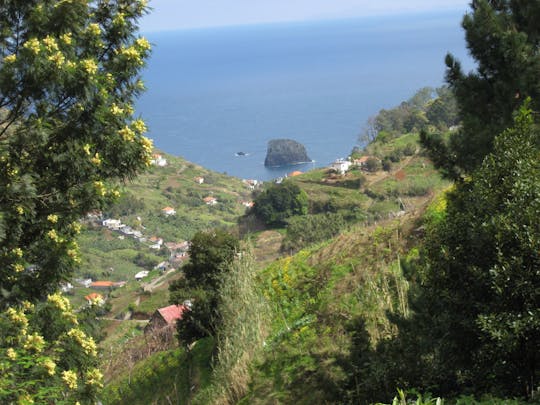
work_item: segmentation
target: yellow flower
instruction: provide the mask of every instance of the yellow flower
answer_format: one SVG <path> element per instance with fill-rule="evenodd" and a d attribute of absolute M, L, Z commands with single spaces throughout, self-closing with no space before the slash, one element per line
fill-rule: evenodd
<path fill-rule="evenodd" d="M 141 50 L 146 51 L 150 49 L 151 47 L 150 43 L 144 37 L 140 37 L 135 41 L 135 45 L 141 49 Z"/>
<path fill-rule="evenodd" d="M 95 23 L 92 23 L 88 25 L 87 30 L 88 33 L 94 36 L 99 36 L 101 33 L 101 29 L 99 25 Z"/>
<path fill-rule="evenodd" d="M 21 326 L 22 329 L 26 329 L 28 325 L 28 320 L 26 316 L 23 312 L 19 312 L 17 311 L 13 308 L 8 308 L 7 312 L 6 313 L 11 321 L 15 324 Z"/>
<path fill-rule="evenodd" d="M 56 242 L 60 241 L 57 233 L 56 230 L 52 229 L 47 232 L 47 237 L 53 241 Z"/>
<path fill-rule="evenodd" d="M 135 134 L 132 129 L 127 126 L 125 126 L 125 127 L 119 130 L 118 133 L 124 140 L 125 141 L 130 142 L 134 140 Z"/>
<path fill-rule="evenodd" d="M 51 214 L 47 216 L 47 220 L 50 222 L 54 224 L 57 223 L 58 219 L 58 216 L 54 214 Z"/>
<path fill-rule="evenodd" d="M 102 181 L 94 181 L 94 188 L 95 188 L 97 193 L 101 196 L 105 196 L 106 194 L 106 189 Z"/>
<path fill-rule="evenodd" d="M 45 369 L 50 376 L 53 376 L 55 373 L 56 364 L 49 358 L 48 358 L 44 360 L 42 364 Z"/>
<path fill-rule="evenodd" d="M 90 150 L 91 146 L 89 144 L 85 144 L 83 147 L 84 152 L 88 155 L 90 155 Z"/>
<path fill-rule="evenodd" d="M 111 106 L 110 110 L 113 115 L 120 115 L 124 113 L 124 110 L 114 103 Z"/>
<path fill-rule="evenodd" d="M 146 152 L 152 152 L 153 148 L 153 144 L 152 140 L 146 137 L 141 137 L 141 144 Z"/>
<path fill-rule="evenodd" d="M 66 334 L 81 346 L 85 353 L 89 355 L 96 356 L 97 354 L 97 348 L 95 342 L 92 337 L 87 336 L 83 331 L 79 329 L 73 328 Z"/>
<path fill-rule="evenodd" d="M 4 61 L 6 64 L 13 63 L 15 62 L 17 58 L 16 54 L 12 54 L 7 56 L 4 58 Z"/>
<path fill-rule="evenodd" d="M 70 33 L 66 33 L 62 35 L 61 34 L 60 39 L 67 45 L 71 45 L 72 41 L 72 34 Z"/>
<path fill-rule="evenodd" d="M 22 264 L 18 263 L 17 263 L 13 265 L 13 268 L 16 273 L 20 273 L 24 270 L 24 266 Z"/>
<path fill-rule="evenodd" d="M 103 387 L 102 378 L 103 380 L 103 375 L 98 368 L 93 368 L 88 371 L 86 375 L 86 381 L 88 385 L 96 386 L 100 388 Z"/>
<path fill-rule="evenodd" d="M 12 249 L 12 252 L 16 257 L 21 258 L 23 256 L 23 252 L 22 249 L 17 247 L 17 248 Z"/>
<path fill-rule="evenodd" d="M 47 299 L 50 304 L 59 309 L 63 312 L 66 312 L 70 310 L 70 305 L 68 300 L 59 293 L 54 293 L 56 294 L 48 295 Z"/>
<path fill-rule="evenodd" d="M 19 215 L 23 215 L 24 213 L 25 212 L 23 207 L 19 205 L 19 206 L 16 207 L 16 210 Z"/>
<path fill-rule="evenodd" d="M 57 42 L 55 38 L 48 35 L 41 41 L 45 44 L 46 49 L 50 52 L 57 51 L 58 51 L 58 46 Z"/>
<path fill-rule="evenodd" d="M 97 166 L 101 165 L 102 162 L 100 156 L 99 158 L 99 153 L 96 152 L 94 156 L 91 160 L 92 163 Z"/>
<path fill-rule="evenodd" d="M 89 75 L 93 75 L 97 72 L 98 68 L 97 64 L 96 63 L 93 59 L 84 59 L 79 63 L 82 67 Z"/>
<path fill-rule="evenodd" d="M 125 22 L 124 14 L 120 12 L 120 13 L 117 14 L 113 20 L 113 24 L 118 26 L 122 26 L 126 23 Z"/>
<path fill-rule="evenodd" d="M 141 119 L 136 119 L 136 120 L 132 122 L 132 126 L 137 133 L 140 134 L 147 132 L 147 128 L 145 122 Z"/>
<path fill-rule="evenodd" d="M 49 56 L 48 55 L 48 60 L 54 63 L 57 68 L 61 68 L 65 61 L 65 58 L 61 52 L 57 52 L 53 54 Z"/>
<path fill-rule="evenodd" d="M 28 350 L 31 350 L 39 353 L 40 352 L 42 351 L 45 344 L 44 338 L 36 333 L 32 333 L 34 334 L 28 336 L 26 341 L 23 347 Z"/>
<path fill-rule="evenodd" d="M 81 231 L 82 227 L 80 223 L 78 222 L 72 222 L 70 226 L 73 231 L 75 234 L 79 234 Z M 74 248 L 78 248 L 76 241 L 72 242 L 72 246 L 74 246 Z"/>
<path fill-rule="evenodd" d="M 17 358 L 17 354 L 13 348 L 8 348 L 6 351 L 6 356 L 11 360 L 15 360 Z"/>
<path fill-rule="evenodd" d="M 24 43 L 23 48 L 30 50 L 30 51 L 36 55 L 39 53 L 41 48 L 40 45 L 39 41 L 35 38 L 30 38 L 29 40 Z"/>
<path fill-rule="evenodd" d="M 24 396 L 19 397 L 17 402 L 18 404 L 19 405 L 30 405 L 35 403 L 33 399 L 27 394 L 22 395 Z"/>
<path fill-rule="evenodd" d="M 66 370 L 62 372 L 62 378 L 66 385 L 71 389 L 76 389 L 77 387 L 77 376 L 75 372 L 71 370 Z"/>

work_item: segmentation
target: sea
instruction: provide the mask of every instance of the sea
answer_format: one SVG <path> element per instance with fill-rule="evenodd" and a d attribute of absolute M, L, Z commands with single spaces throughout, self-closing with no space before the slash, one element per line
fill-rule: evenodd
<path fill-rule="evenodd" d="M 382 109 L 389 109 L 408 99 L 419 89 L 426 86 L 437 87 L 444 84 L 444 56 L 449 52 L 461 60 L 466 71 L 475 68 L 465 46 L 464 34 L 460 24 L 462 12 L 447 12 L 434 14 L 412 14 L 329 21 L 287 23 L 144 33 L 153 45 L 153 53 L 142 75 L 148 89 L 137 102 L 136 110 L 146 121 L 155 146 L 164 152 L 181 157 L 212 170 L 245 179 L 272 180 L 295 170 L 305 171 L 313 168 L 326 166 L 336 159 L 346 157 L 355 146 L 362 146 L 359 140 L 368 119 Z M 268 168 L 264 166 L 268 140 L 279 138 L 293 139 L 303 144 L 313 162 L 292 167 Z"/>

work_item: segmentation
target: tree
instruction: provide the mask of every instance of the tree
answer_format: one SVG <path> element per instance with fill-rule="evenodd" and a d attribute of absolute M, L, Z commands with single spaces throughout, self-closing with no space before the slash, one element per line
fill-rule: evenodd
<path fill-rule="evenodd" d="M 537 112 L 540 93 L 539 77 L 540 59 L 539 47 L 540 31 L 537 22 L 540 15 L 540 3 L 523 0 L 474 0 L 472 4 L 472 12 L 464 17 L 462 24 L 466 34 L 467 45 L 471 55 L 477 61 L 477 70 L 468 74 L 463 73 L 460 63 L 451 55 L 447 55 L 446 60 L 447 70 L 446 79 L 457 100 L 462 129 L 451 136 L 450 142 L 444 144 L 446 160 L 442 165 L 453 168 L 452 173 L 454 177 L 468 173 L 480 166 L 484 157 L 492 150 L 494 137 L 512 125 L 512 114 L 523 102 L 529 96 L 532 100 L 531 108 Z M 443 145 L 437 142 L 437 149 Z"/>
<path fill-rule="evenodd" d="M 77 220 L 88 211 L 101 208 L 119 193 L 110 183 L 132 177 L 150 161 L 151 142 L 143 136 L 145 125 L 141 119 L 133 119 L 133 99 L 144 89 L 138 75 L 150 50 L 150 45 L 144 38 L 136 36 L 137 20 L 145 11 L 145 0 L 104 1 L 9 1 L 3 1 L 0 20 L 0 287 L 4 293 L 0 296 L 0 306 L 28 299 L 42 298 L 56 289 L 59 282 L 67 279 L 79 260 L 74 237 L 78 230 Z"/>
<path fill-rule="evenodd" d="M 221 323 L 221 316 L 217 309 L 219 298 L 219 290 L 224 273 L 234 259 L 239 247 L 239 240 L 221 229 L 207 232 L 198 232 L 191 241 L 189 250 L 190 262 L 183 267 L 184 278 L 172 283 L 169 289 L 171 303 L 181 303 L 186 300 L 192 300 L 192 309 L 185 314 L 183 321 L 178 322 L 179 339 L 182 343 L 189 344 L 203 337 L 216 335 Z"/>
<path fill-rule="evenodd" d="M 503 395 L 531 397 L 537 386 L 540 373 L 538 358 L 540 351 L 540 314 L 538 310 L 540 299 L 540 229 L 538 219 L 540 215 L 540 149 L 531 111 L 524 107 L 516 117 L 514 126 L 495 138 L 493 152 L 487 155 L 481 167 L 465 182 L 458 183 L 453 191 L 448 194 L 446 214 L 427 239 L 425 277 L 421 291 L 413 304 L 418 314 L 412 319 L 410 333 L 425 336 L 414 340 L 423 342 L 418 358 L 431 359 L 437 371 L 431 373 L 433 379 L 425 384 L 438 384 L 441 391 L 460 390 L 466 387 L 479 393 L 491 392 Z M 423 334 L 419 333 L 421 324 L 425 328 Z"/>
<path fill-rule="evenodd" d="M 306 215 L 308 208 L 308 198 L 306 193 L 297 185 L 288 181 L 286 181 L 281 184 L 274 184 L 260 194 L 254 201 L 255 204 L 253 210 L 256 216 L 267 224 L 274 226 L 285 226 L 287 218 L 297 215 Z"/>
<path fill-rule="evenodd" d="M 73 1 L 4 0 L 1 5 L 0 22 L 0 366 L 0 402 L 5 403 L 94 403 L 101 384 L 101 373 L 96 369 L 97 357 L 95 342 L 82 331 L 66 299 L 55 293 L 60 282 L 68 279 L 80 261 L 75 236 L 79 230 L 78 219 L 90 210 L 102 208 L 119 195 L 113 183 L 130 178 L 149 164 L 152 144 L 143 134 L 146 130 L 143 120 L 133 118 L 133 100 L 144 88 L 138 76 L 151 49 L 148 41 L 136 35 L 137 21 L 145 11 L 145 0 Z"/>

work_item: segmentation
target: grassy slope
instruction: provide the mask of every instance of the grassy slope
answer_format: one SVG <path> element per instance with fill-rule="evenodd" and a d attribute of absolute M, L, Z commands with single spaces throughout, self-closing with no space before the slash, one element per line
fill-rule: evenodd
<path fill-rule="evenodd" d="M 243 403 L 321 403 L 330 398 L 339 398 L 346 379 L 340 362 L 348 356 L 351 342 L 350 329 L 358 318 L 365 318 L 367 331 L 373 344 L 396 332 L 386 318 L 387 311 L 404 312 L 408 310 L 406 301 L 407 283 L 402 274 L 398 258 L 406 254 L 413 243 L 409 238 L 416 221 L 426 205 L 447 183 L 440 178 L 426 158 L 417 153 L 399 160 L 390 172 L 367 174 L 355 171 L 343 176 L 332 175 L 322 168 L 291 179 L 308 192 L 312 206 L 332 198 L 340 211 L 359 209 L 365 213 L 366 221 L 355 225 L 332 240 L 305 249 L 294 256 L 273 261 L 279 254 L 280 233 L 273 231 L 262 232 L 253 237 L 256 255 L 269 265 L 261 273 L 261 286 L 271 306 L 270 335 L 257 363 L 252 370 L 252 383 Z M 381 157 L 408 142 L 416 145 L 417 136 L 409 135 L 379 147 L 378 153 Z M 400 209 L 398 197 L 408 210 L 404 216 L 394 217 Z M 367 178 L 364 184 L 352 187 L 362 175 Z M 410 192 L 410 188 L 418 184 L 425 186 L 418 192 Z M 138 366 L 144 369 L 151 366 L 145 362 Z"/>
<path fill-rule="evenodd" d="M 240 203 L 251 199 L 251 192 L 241 180 L 210 171 L 180 158 L 164 155 L 169 163 L 166 167 L 153 167 L 133 181 L 124 185 L 123 195 L 117 207 L 105 216 L 116 218 L 142 232 L 146 237 L 155 236 L 163 238 L 165 242 L 177 242 L 190 239 L 196 231 L 216 227 L 230 227 L 235 225 L 237 218 L 245 212 L 245 207 Z M 141 286 L 160 276 L 159 271 L 152 271 L 142 284 L 134 279 L 134 275 L 142 270 L 151 270 L 152 266 L 142 267 L 136 263 L 136 257 L 141 254 L 153 264 L 168 259 L 168 252 L 164 249 L 156 251 L 149 248 L 149 243 L 141 243 L 128 236 L 120 240 L 120 234 L 99 226 L 87 224 L 78 240 L 82 253 L 83 263 L 76 276 L 96 280 L 129 281 L 124 287 L 111 291 L 98 291 L 109 299 L 110 310 L 104 317 L 103 327 L 107 333 L 106 339 L 100 343 L 103 353 L 103 363 L 107 364 L 116 356 L 121 356 L 124 346 L 141 343 L 143 322 L 137 321 L 112 321 L 113 317 L 121 320 L 133 308 L 141 318 L 148 317 L 158 308 L 168 305 L 168 283 L 182 275 L 177 271 L 171 272 L 150 292 L 143 291 Z M 75 287 L 68 295 L 76 308 L 85 304 L 85 296 L 96 291 L 73 282 Z M 177 216 L 166 217 L 161 214 L 161 208 L 170 206 L 176 209 Z M 210 195 L 215 196 L 219 202 L 216 206 L 207 206 L 202 199 Z M 203 185 L 196 182 L 195 177 L 204 177 Z"/>

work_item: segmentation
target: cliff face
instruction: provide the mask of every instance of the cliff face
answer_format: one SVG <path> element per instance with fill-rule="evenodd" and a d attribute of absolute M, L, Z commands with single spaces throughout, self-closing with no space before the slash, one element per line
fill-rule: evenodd
<path fill-rule="evenodd" d="M 276 166 L 283 166 L 301 163 L 310 162 L 311 160 L 308 156 L 305 147 L 301 144 L 293 140 L 287 139 L 275 139 L 268 142 L 267 153 L 265 161 L 265 166 L 275 167 Z"/>

